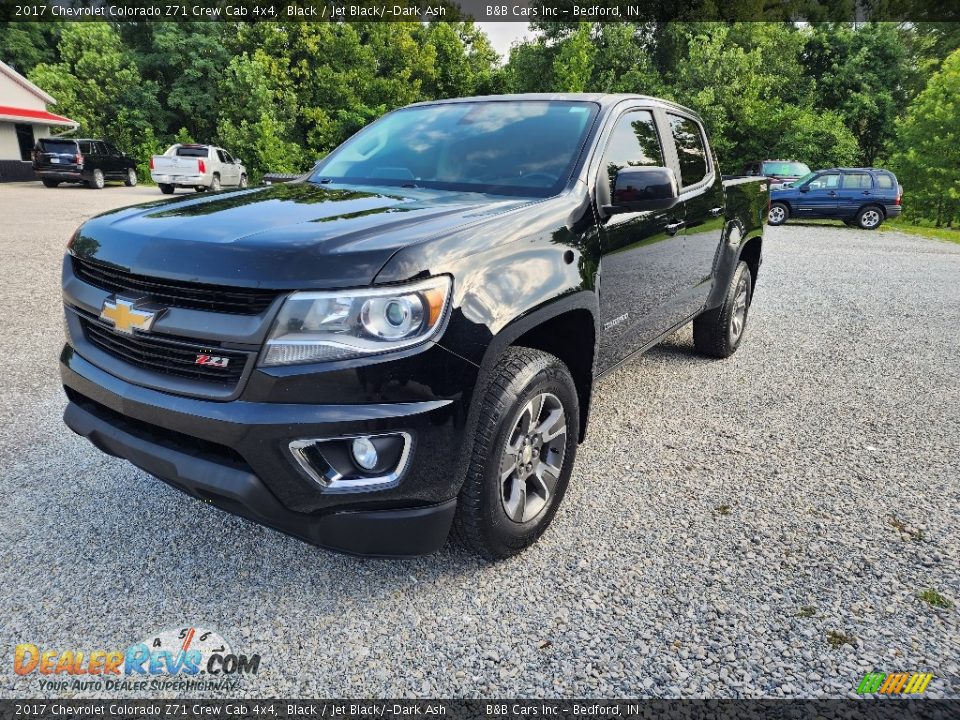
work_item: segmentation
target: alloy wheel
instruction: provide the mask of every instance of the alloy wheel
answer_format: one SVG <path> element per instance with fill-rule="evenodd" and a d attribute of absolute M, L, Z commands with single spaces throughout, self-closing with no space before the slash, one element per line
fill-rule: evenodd
<path fill-rule="evenodd" d="M 785 211 L 783 207 L 779 205 L 775 205 L 770 208 L 768 215 L 768 218 L 771 223 L 777 224 L 782 223 L 785 219 Z"/>
<path fill-rule="evenodd" d="M 880 213 L 876 210 L 871 209 L 864 212 L 861 217 L 861 223 L 864 228 L 872 228 L 880 224 L 881 218 Z"/>
<path fill-rule="evenodd" d="M 539 393 L 524 406 L 515 422 L 503 452 L 499 467 L 502 505 L 507 517 L 515 523 L 526 523 L 540 516 L 548 506 L 553 495 L 562 470 L 567 440 L 566 416 L 561 401 L 551 393 Z"/>

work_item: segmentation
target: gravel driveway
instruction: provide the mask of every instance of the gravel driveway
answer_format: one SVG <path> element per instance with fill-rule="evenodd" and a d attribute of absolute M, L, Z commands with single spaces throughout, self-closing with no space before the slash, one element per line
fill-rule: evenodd
<path fill-rule="evenodd" d="M 38 675 L 20 678 L 11 671 L 14 646 L 27 641 L 49 649 L 120 649 L 162 630 L 190 626 L 216 629 L 239 651 L 262 654 L 260 674 L 245 677 L 237 694 L 248 696 L 838 696 L 851 695 L 865 672 L 924 671 L 935 674 L 927 695 L 960 698 L 960 521 L 960 390 L 960 246 L 898 234 L 809 225 L 771 229 L 746 338 L 737 355 L 723 362 L 695 356 L 689 328 L 607 378 L 599 387 L 587 442 L 582 446 L 565 503 L 542 542 L 517 558 L 489 567 L 455 549 L 412 561 L 361 560 L 330 554 L 203 505 L 152 479 L 126 462 L 106 457 L 64 428 L 56 361 L 62 338 L 58 270 L 65 242 L 78 223 L 98 211 L 161 197 L 156 188 L 48 189 L 26 184 L 1 186 L 0 343 L 3 358 L 0 504 L 0 696 L 41 697 Z M 938 609 L 917 596 L 932 587 L 953 606 Z"/>

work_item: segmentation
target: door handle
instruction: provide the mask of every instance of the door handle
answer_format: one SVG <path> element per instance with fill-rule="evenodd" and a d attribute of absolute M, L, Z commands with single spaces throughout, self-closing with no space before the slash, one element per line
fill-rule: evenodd
<path fill-rule="evenodd" d="M 871 191 L 867 190 L 865 190 L 861 193 L 866 196 L 867 196 L 871 195 Z"/>
<path fill-rule="evenodd" d="M 666 232 L 670 235 L 674 235 L 681 229 L 685 226 L 685 221 L 681 220 L 667 224 L 665 228 Z"/>
<path fill-rule="evenodd" d="M 828 195 L 832 197 L 836 197 L 837 196 L 837 192 L 832 190 L 830 191 L 829 191 Z"/>
<path fill-rule="evenodd" d="M 721 206 L 719 207 L 711 208 L 709 212 L 712 217 L 718 217 L 722 215 L 725 209 L 725 208 Z"/>

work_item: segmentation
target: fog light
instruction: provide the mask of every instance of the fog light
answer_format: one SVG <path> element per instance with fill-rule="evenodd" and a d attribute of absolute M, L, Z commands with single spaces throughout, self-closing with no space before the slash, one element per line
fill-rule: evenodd
<path fill-rule="evenodd" d="M 372 470 L 377 466 L 379 458 L 377 450 L 372 441 L 366 437 L 358 437 L 353 440 L 352 445 L 352 452 L 355 462 L 362 468 L 366 470 Z"/>

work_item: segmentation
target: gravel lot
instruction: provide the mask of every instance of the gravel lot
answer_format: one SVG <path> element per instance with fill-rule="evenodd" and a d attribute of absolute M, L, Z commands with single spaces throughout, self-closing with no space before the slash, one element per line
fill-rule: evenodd
<path fill-rule="evenodd" d="M 217 629 L 239 651 L 263 654 L 260 674 L 245 679 L 239 693 L 248 696 L 684 696 L 851 696 L 864 672 L 925 671 L 936 675 L 926 695 L 960 698 L 960 480 L 960 331 L 960 246 L 903 235 L 808 225 L 771 229 L 744 345 L 729 361 L 710 361 L 694 355 L 689 327 L 600 384 L 591 426 L 562 509 L 541 543 L 519 557 L 490 567 L 454 549 L 414 561 L 359 560 L 328 553 L 202 505 L 73 436 L 60 422 L 65 403 L 55 366 L 62 338 L 58 269 L 65 242 L 78 222 L 102 210 L 161 197 L 156 188 L 46 189 L 28 184 L 0 186 L 2 233 L 0 348 L 3 354 L 0 507 L 0 696 L 43 697 L 37 677 L 17 678 L 11 667 L 14 645 L 27 641 L 50 649 L 121 649 L 161 630 L 194 625 Z M 955 604 L 940 610 L 917 597 L 931 587 Z"/>

